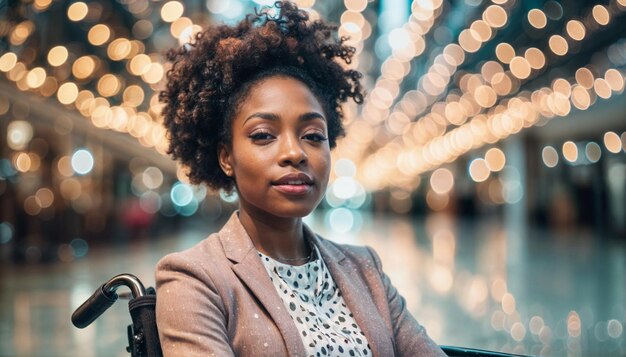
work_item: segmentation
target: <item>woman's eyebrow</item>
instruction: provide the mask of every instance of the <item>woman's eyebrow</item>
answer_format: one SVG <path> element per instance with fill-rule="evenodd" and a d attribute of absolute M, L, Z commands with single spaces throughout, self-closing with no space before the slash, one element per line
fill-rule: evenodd
<path fill-rule="evenodd" d="M 277 115 L 272 113 L 260 112 L 256 112 L 247 117 L 242 124 L 242 126 L 249 120 L 253 118 L 259 118 L 267 120 L 275 121 L 279 120 L 280 117 Z"/>
<path fill-rule="evenodd" d="M 325 116 L 320 113 L 316 112 L 307 112 L 309 113 L 302 114 L 299 118 L 300 121 L 308 121 L 316 119 L 320 119 L 324 121 L 326 121 L 326 120 Z"/>
<path fill-rule="evenodd" d="M 278 121 L 281 117 L 278 115 L 273 113 L 261 112 L 257 112 L 248 116 L 243 122 L 242 127 L 250 119 L 254 118 L 258 118 L 273 121 Z M 299 116 L 299 121 L 308 121 L 316 119 L 320 119 L 324 121 L 326 120 L 325 116 L 318 112 L 308 112 Z"/>

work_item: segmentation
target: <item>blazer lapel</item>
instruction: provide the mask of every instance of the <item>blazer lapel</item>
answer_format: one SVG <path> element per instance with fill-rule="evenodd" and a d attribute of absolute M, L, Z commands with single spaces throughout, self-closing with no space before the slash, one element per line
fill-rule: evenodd
<path fill-rule="evenodd" d="M 258 256 L 250 238 L 240 222 L 236 211 L 218 234 L 227 258 L 234 262 L 232 269 L 239 278 L 250 290 L 268 312 L 282 334 L 289 356 L 304 356 L 306 352 L 295 325 L 269 278 L 263 264 Z"/>
<path fill-rule="evenodd" d="M 358 325 L 367 337 L 369 344 L 374 356 L 394 356 L 394 351 L 393 343 L 386 326 L 371 296 L 369 289 L 364 284 L 361 277 L 357 274 L 357 270 L 341 251 L 334 246 L 323 239 L 319 239 L 316 235 L 305 227 L 305 233 L 313 240 L 320 251 L 329 270 L 334 280 L 342 294 L 346 303 L 353 315 Z"/>

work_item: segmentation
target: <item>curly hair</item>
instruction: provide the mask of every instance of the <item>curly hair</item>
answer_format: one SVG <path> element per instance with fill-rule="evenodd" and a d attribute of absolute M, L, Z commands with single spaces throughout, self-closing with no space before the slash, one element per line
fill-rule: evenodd
<path fill-rule="evenodd" d="M 337 138 L 344 135 L 341 105 L 350 98 L 360 104 L 363 100 L 363 92 L 360 81 L 362 75 L 357 71 L 343 68 L 339 61 L 350 63 L 356 49 L 344 44 L 347 38 L 336 39 L 333 35 L 338 28 L 321 20 L 310 21 L 307 13 L 289 1 L 279 1 L 274 4 L 278 11 L 278 15 L 270 17 L 267 7 L 247 16 L 235 26 L 222 25 L 210 27 L 197 35 L 191 44 L 169 51 L 167 57 L 173 64 L 167 75 L 167 85 L 158 98 L 164 103 L 163 116 L 169 142 L 168 153 L 187 167 L 190 181 L 195 184 L 203 183 L 213 189 L 231 190 L 234 185 L 234 180 L 223 173 L 218 163 L 218 149 L 221 144 L 230 145 L 232 121 L 238 108 L 253 85 L 262 79 L 272 76 L 288 76 L 302 81 L 318 99 L 326 112 L 330 148 L 335 146 Z"/>

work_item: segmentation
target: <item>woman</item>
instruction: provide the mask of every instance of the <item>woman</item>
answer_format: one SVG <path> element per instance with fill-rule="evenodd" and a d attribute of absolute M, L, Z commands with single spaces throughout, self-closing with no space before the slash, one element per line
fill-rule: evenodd
<path fill-rule="evenodd" d="M 444 354 L 409 313 L 404 301 L 382 271 L 379 257 L 369 248 L 334 244 L 312 233 L 301 221 L 320 203 L 326 189 L 330 170 L 330 150 L 342 132 L 340 104 L 351 98 L 360 103 L 363 98 L 358 72 L 344 69 L 338 62 L 349 63 L 355 50 L 332 38 L 334 28 L 321 21 L 309 22 L 306 13 L 290 2 L 277 2 L 278 16 L 272 17 L 263 12 L 249 16 L 237 25 L 212 27 L 199 35 L 192 46 L 169 53 L 173 66 L 168 75 L 168 85 L 163 94 L 165 123 L 171 140 L 170 153 L 189 168 L 189 178 L 194 183 L 203 183 L 214 189 L 238 190 L 239 208 L 221 230 L 187 251 L 166 256 L 157 267 L 157 320 L 163 352 L 167 356 L 394 356 L 439 356 Z"/>

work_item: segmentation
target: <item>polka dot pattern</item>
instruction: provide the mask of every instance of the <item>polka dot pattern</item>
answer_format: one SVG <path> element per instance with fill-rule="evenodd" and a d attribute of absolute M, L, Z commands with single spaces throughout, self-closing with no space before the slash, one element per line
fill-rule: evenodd
<path fill-rule="evenodd" d="M 271 280 L 295 324 L 301 337 L 308 356 L 372 356 L 371 349 L 365 336 L 352 315 L 318 251 L 315 246 L 315 259 L 303 265 L 293 266 L 279 262 L 259 252 L 260 257 Z"/>

